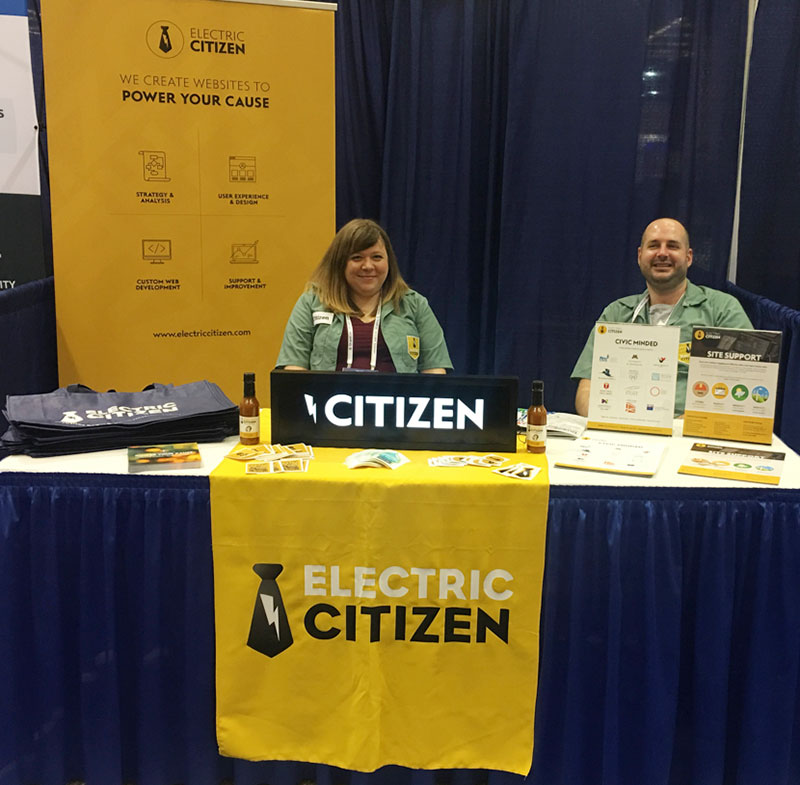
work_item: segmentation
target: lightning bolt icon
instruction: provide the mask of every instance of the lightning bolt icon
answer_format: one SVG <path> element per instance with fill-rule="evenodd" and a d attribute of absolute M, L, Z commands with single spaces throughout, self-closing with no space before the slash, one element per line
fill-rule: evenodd
<path fill-rule="evenodd" d="M 317 408 L 313 396 L 304 393 L 304 397 L 308 413 L 312 417 L 315 425 L 317 421 Z"/>
<path fill-rule="evenodd" d="M 277 636 L 280 641 L 279 616 L 278 609 L 275 608 L 274 603 L 274 599 L 271 595 L 263 594 L 258 594 L 261 600 L 263 605 L 268 623 L 274 627 Z"/>

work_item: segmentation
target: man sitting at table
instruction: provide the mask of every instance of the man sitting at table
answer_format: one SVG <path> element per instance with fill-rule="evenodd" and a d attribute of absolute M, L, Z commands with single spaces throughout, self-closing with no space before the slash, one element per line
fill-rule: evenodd
<path fill-rule="evenodd" d="M 640 323 L 660 326 L 673 325 L 680 327 L 680 338 L 675 405 L 675 416 L 681 416 L 684 410 L 692 330 L 694 326 L 705 326 L 752 329 L 752 325 L 739 302 L 733 296 L 708 287 L 695 285 L 688 280 L 687 272 L 692 263 L 693 254 L 686 229 L 679 221 L 669 218 L 660 218 L 649 224 L 644 231 L 638 253 L 639 267 L 648 287 L 644 293 L 627 296 L 610 303 L 603 311 L 597 322 Z M 594 330 L 592 330 L 571 374 L 571 378 L 579 380 L 575 401 L 576 412 L 586 417 L 588 410 L 594 339 Z"/>

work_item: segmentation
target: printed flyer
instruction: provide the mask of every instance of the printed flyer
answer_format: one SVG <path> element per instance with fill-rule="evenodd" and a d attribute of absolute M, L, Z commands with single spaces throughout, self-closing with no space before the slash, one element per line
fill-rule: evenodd
<path fill-rule="evenodd" d="M 678 469 L 678 473 L 769 484 L 775 485 L 779 484 L 785 457 L 785 452 L 738 448 L 697 442 L 693 444 L 689 454 Z"/>
<path fill-rule="evenodd" d="M 596 323 L 587 428 L 671 435 L 673 418 L 680 329 L 674 326 L 655 326 L 636 324 Z"/>
<path fill-rule="evenodd" d="M 665 449 L 663 445 L 655 445 L 650 443 L 621 441 L 591 436 L 583 436 L 570 445 L 570 449 L 563 457 L 556 459 L 554 466 L 626 474 L 638 476 L 653 476 L 657 471 Z"/>
<path fill-rule="evenodd" d="M 769 444 L 772 439 L 782 337 L 780 332 L 703 327 L 694 329 L 687 386 L 684 435 Z"/>

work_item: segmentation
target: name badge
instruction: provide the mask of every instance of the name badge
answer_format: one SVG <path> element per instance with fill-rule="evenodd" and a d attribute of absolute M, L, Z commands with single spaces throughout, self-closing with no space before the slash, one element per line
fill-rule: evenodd
<path fill-rule="evenodd" d="M 314 327 L 320 324 L 332 324 L 334 316 L 333 312 L 319 311 L 314 311 L 312 314 Z"/>
<path fill-rule="evenodd" d="M 407 336 L 407 341 L 408 353 L 411 358 L 415 360 L 419 359 L 420 349 L 420 340 L 418 336 Z"/>

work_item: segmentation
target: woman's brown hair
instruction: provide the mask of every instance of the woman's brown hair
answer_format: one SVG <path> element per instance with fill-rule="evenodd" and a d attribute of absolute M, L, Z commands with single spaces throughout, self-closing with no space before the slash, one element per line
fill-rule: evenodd
<path fill-rule="evenodd" d="M 388 272 L 382 288 L 381 303 L 392 302 L 394 308 L 398 310 L 402 297 L 410 290 L 399 271 L 396 257 L 387 233 L 379 224 L 369 219 L 356 218 L 348 222 L 337 233 L 316 269 L 312 272 L 307 288 L 313 290 L 322 302 L 334 311 L 347 314 L 359 314 L 359 310 L 351 300 L 345 274 L 348 259 L 354 254 L 369 248 L 382 240 L 387 252 Z"/>

